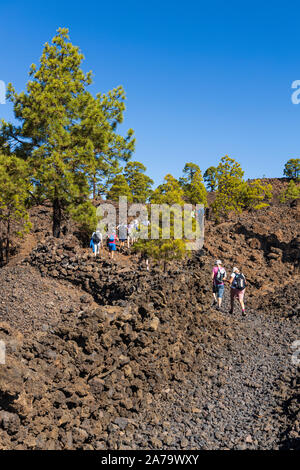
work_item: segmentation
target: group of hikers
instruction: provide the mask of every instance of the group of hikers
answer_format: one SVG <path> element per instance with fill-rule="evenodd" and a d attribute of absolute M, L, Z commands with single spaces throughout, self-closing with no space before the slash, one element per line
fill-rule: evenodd
<path fill-rule="evenodd" d="M 128 224 L 122 223 L 117 226 L 112 228 L 108 236 L 107 237 L 106 242 L 110 257 L 112 260 L 114 257 L 114 252 L 117 251 L 117 242 L 120 242 L 120 248 L 124 247 L 126 243 L 128 248 L 135 243 L 138 238 L 139 234 L 141 230 L 141 224 L 143 227 L 147 227 L 149 223 L 148 221 L 139 222 L 138 219 L 135 219 Z M 99 252 L 104 250 L 104 239 L 103 235 L 101 231 L 97 229 L 92 235 L 90 242 L 90 249 L 91 247 L 95 257 L 101 253 Z"/>
<path fill-rule="evenodd" d="M 96 230 L 92 235 L 92 237 L 90 241 L 90 249 L 91 247 L 95 257 L 96 258 L 99 254 L 100 256 L 100 252 L 104 250 L 104 245 L 103 236 L 100 230 Z M 107 241 L 106 242 L 110 257 L 113 259 L 114 255 L 114 253 L 116 250 L 116 244 L 119 239 L 117 236 L 115 231 L 111 231 L 113 232 L 107 237 Z"/>
<path fill-rule="evenodd" d="M 213 302 L 212 306 L 217 305 L 217 310 L 220 310 L 225 289 L 225 282 L 228 282 L 230 286 L 230 300 L 231 304 L 230 313 L 233 314 L 234 304 L 234 300 L 238 299 L 239 302 L 242 309 L 242 314 L 245 315 L 244 294 L 245 292 L 246 282 L 244 274 L 236 267 L 233 267 L 232 273 L 229 279 L 227 279 L 226 271 L 222 264 L 221 260 L 216 260 L 215 265 L 212 270 L 213 292 Z"/>
<path fill-rule="evenodd" d="M 129 249 L 142 235 L 144 231 L 148 231 L 150 224 L 149 220 L 135 218 L 128 223 L 121 223 L 116 226 L 110 227 L 110 232 L 108 236 L 106 233 L 106 243 L 111 260 L 114 258 L 114 254 L 117 250 L 117 242 L 120 242 L 120 248 L 123 248 L 126 243 Z M 96 258 L 99 253 L 104 250 L 104 237 L 102 231 L 98 229 L 93 233 L 90 242 L 90 246 Z M 191 217 L 196 219 L 196 211 L 195 209 L 191 211 Z M 149 260 L 145 259 L 147 270 L 149 270 Z"/>
<path fill-rule="evenodd" d="M 244 274 L 236 267 L 233 267 L 232 272 L 229 279 L 227 279 L 227 274 L 225 269 L 222 265 L 221 260 L 217 259 L 212 271 L 213 302 L 212 306 L 216 306 L 217 310 L 221 309 L 225 288 L 225 282 L 228 282 L 230 286 L 230 300 L 231 304 L 230 313 L 233 314 L 234 304 L 234 300 L 238 299 L 242 310 L 242 314 L 245 315 L 244 295 L 246 286 L 246 282 Z M 124 247 L 126 242 L 128 249 L 137 240 L 141 229 L 138 219 L 134 219 L 129 225 L 121 224 L 112 229 L 110 234 L 107 237 L 106 242 L 110 257 L 112 260 L 114 257 L 114 253 L 117 249 L 117 242 L 120 242 L 120 247 Z M 92 235 L 90 245 L 96 258 L 101 253 L 99 252 L 104 250 L 104 244 L 103 235 L 100 230 L 96 230 Z M 145 259 L 146 269 L 149 270 L 149 260 Z M 146 227 L 150 223 L 146 221 L 142 224 Z"/>

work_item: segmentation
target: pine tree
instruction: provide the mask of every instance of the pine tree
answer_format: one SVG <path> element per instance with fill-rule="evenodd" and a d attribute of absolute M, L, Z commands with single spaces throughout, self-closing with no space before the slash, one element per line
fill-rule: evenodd
<path fill-rule="evenodd" d="M 50 44 L 45 44 L 39 66 L 31 65 L 30 78 L 25 92 L 17 94 L 11 84 L 8 86 L 9 98 L 13 103 L 15 116 L 21 125 L 16 126 L 2 122 L 0 133 L 0 147 L 9 146 L 6 152 L 13 151 L 22 158 L 27 160 L 32 171 L 32 180 L 38 193 L 51 200 L 53 207 L 53 235 L 59 238 L 64 211 L 69 214 L 82 225 L 92 229 L 95 222 L 95 211 L 89 199 L 90 185 L 98 185 L 98 178 L 105 176 L 114 170 L 117 160 L 130 158 L 134 143 L 132 137 L 133 131 L 129 131 L 127 137 L 123 138 L 115 133 L 116 125 L 122 121 L 124 106 L 124 94 L 120 87 L 105 95 L 99 94 L 95 100 L 86 88 L 91 84 L 91 72 L 85 74 L 81 69 L 82 55 L 78 48 L 70 42 L 67 29 L 60 28 Z"/>
<path fill-rule="evenodd" d="M 203 183 L 203 179 L 201 171 L 198 165 L 191 163 L 187 163 L 183 169 L 184 177 L 180 178 L 180 182 L 183 188 L 185 195 L 186 200 L 190 203 L 195 205 L 198 204 L 202 204 L 207 205 L 207 195 L 205 187 Z"/>
<path fill-rule="evenodd" d="M 127 162 L 131 157 L 135 147 L 135 140 L 133 136 L 133 130 L 129 129 L 125 138 L 116 132 L 118 126 L 123 122 L 125 107 L 125 93 L 123 87 L 119 86 L 106 94 L 98 94 L 96 99 L 91 98 L 91 104 L 86 110 L 86 117 L 84 121 L 84 134 L 88 140 L 90 140 L 93 147 L 94 159 L 92 163 L 89 178 L 94 200 L 97 194 L 106 194 L 109 181 L 120 172 L 119 162 Z"/>
<path fill-rule="evenodd" d="M 299 158 L 297 159 L 291 159 L 285 164 L 284 171 L 284 175 L 288 178 L 295 180 L 296 180 L 300 179 L 300 160 Z"/>
<path fill-rule="evenodd" d="M 186 163 L 183 170 L 184 176 L 179 179 L 179 181 L 183 188 L 184 189 L 190 184 L 192 179 L 195 174 L 195 173 L 200 171 L 200 167 L 196 164 L 191 162 L 187 163 Z"/>
<path fill-rule="evenodd" d="M 145 256 L 156 260 L 163 263 L 164 271 L 166 270 L 168 261 L 182 259 L 189 254 L 186 248 L 186 243 L 183 237 L 184 231 L 182 213 L 181 207 L 185 204 L 184 197 L 184 192 L 179 182 L 172 175 L 168 174 L 164 179 L 164 183 L 158 186 L 151 196 L 150 200 L 151 204 L 159 204 L 163 208 L 165 207 L 167 213 L 170 209 L 170 229 L 163 226 L 163 216 L 159 219 L 157 227 L 153 227 L 153 212 L 157 208 L 154 206 L 150 206 L 150 211 L 151 228 L 148 230 L 152 232 L 154 228 L 158 234 L 158 239 L 143 240 L 141 238 L 134 246 L 134 251 L 142 253 Z"/>
<path fill-rule="evenodd" d="M 179 260 L 184 259 L 187 255 L 186 246 L 184 240 L 177 239 L 177 240 L 172 239 L 166 240 L 160 239 L 158 240 L 139 240 L 134 244 L 133 249 L 134 252 L 139 253 L 143 256 L 147 258 L 153 259 L 163 264 L 163 270 L 166 271 L 168 262 L 175 260 Z"/>
<path fill-rule="evenodd" d="M 217 187 L 217 168 L 213 166 L 210 166 L 205 172 L 203 176 L 205 182 L 210 192 L 215 191 L 216 191 Z"/>
<path fill-rule="evenodd" d="M 146 168 L 142 163 L 135 161 L 127 163 L 124 170 L 124 175 L 126 179 L 132 194 L 133 198 L 133 202 L 141 203 L 145 203 L 148 199 L 151 194 L 151 187 L 153 183 L 153 180 L 145 174 Z"/>
<path fill-rule="evenodd" d="M 283 192 L 280 197 L 280 202 L 284 203 L 285 202 L 286 202 L 300 198 L 300 185 L 296 185 L 296 183 L 292 180 L 291 180 L 288 185 L 287 189 L 284 191 Z"/>
<path fill-rule="evenodd" d="M 241 201 L 243 210 L 244 209 L 258 210 L 269 206 L 269 202 L 272 197 L 272 184 L 265 184 L 259 180 L 255 180 L 250 182 L 244 182 L 241 188 L 241 193 L 239 197 Z"/>
<path fill-rule="evenodd" d="M 217 168 L 217 184 L 218 190 L 216 198 L 212 206 L 213 211 L 217 218 L 218 221 L 220 217 L 227 217 L 230 211 L 241 212 L 242 208 L 242 200 L 240 196 L 242 191 L 244 173 L 239 163 L 225 155 L 221 160 Z"/>
<path fill-rule="evenodd" d="M 180 204 L 180 205 L 184 204 L 184 191 L 181 186 L 178 180 L 174 178 L 171 174 L 167 174 L 164 179 L 165 182 L 157 187 L 153 192 L 150 199 L 150 203 L 163 204 L 161 203 L 168 204 Z"/>
<path fill-rule="evenodd" d="M 189 192 L 189 202 L 190 202 L 195 205 L 198 204 L 202 204 L 207 205 L 207 193 L 205 187 L 203 183 L 203 179 L 201 171 L 197 171 L 194 175 L 191 182 Z"/>
<path fill-rule="evenodd" d="M 127 197 L 128 203 L 132 202 L 132 194 L 128 184 L 123 174 L 121 174 L 114 177 L 111 182 L 111 187 L 110 189 L 107 193 L 107 198 L 114 201 L 118 202 L 120 197 L 122 196 Z"/>
<path fill-rule="evenodd" d="M 17 236 L 21 237 L 30 230 L 31 224 L 29 221 L 28 207 L 28 202 L 32 188 L 29 179 L 29 168 L 25 162 L 12 155 L 8 156 L 0 155 L 0 244 L 0 265 L 8 261 L 12 236 Z"/>

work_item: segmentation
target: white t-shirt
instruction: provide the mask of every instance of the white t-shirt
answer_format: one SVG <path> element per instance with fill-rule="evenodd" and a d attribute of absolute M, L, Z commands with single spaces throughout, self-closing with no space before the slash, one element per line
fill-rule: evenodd
<path fill-rule="evenodd" d="M 99 243 L 95 243 L 95 242 L 93 243 L 97 245 L 101 243 L 103 239 L 102 233 L 99 231 L 94 232 L 92 235 L 92 239 L 95 234 L 96 234 L 100 240 Z"/>

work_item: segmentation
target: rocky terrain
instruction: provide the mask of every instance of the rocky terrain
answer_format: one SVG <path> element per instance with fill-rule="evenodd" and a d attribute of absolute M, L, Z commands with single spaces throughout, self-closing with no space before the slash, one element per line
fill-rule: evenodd
<path fill-rule="evenodd" d="M 124 253 L 111 262 L 106 255 L 95 261 L 70 228 L 66 227 L 66 235 L 60 240 L 52 238 L 48 229 L 46 208 L 41 218 L 36 209 L 34 227 L 31 235 L 35 241 L 7 266 L 0 270 L 1 293 L 0 304 L 0 339 L 6 343 L 6 365 L 0 365 L 0 449 L 299 449 L 299 388 L 297 364 L 292 361 L 293 343 L 299 339 L 300 287 L 299 264 L 300 259 L 299 206 L 295 204 L 291 207 L 272 207 L 256 214 L 244 214 L 216 227 L 210 220 L 206 223 L 205 249 L 185 261 L 171 264 L 165 273 L 153 265 L 148 273 L 137 259 Z M 229 314 L 229 292 L 227 287 L 223 308 L 218 312 L 212 307 L 210 276 L 212 263 L 216 257 L 222 259 L 228 271 L 235 265 L 242 266 L 247 279 L 246 316 L 242 316 L 237 305 L 233 315 Z"/>

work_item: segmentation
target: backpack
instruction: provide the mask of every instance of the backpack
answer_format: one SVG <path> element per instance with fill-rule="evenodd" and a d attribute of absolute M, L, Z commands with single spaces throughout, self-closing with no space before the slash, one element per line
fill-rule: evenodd
<path fill-rule="evenodd" d="M 93 242 L 96 244 L 100 243 L 101 240 L 100 239 L 96 233 L 94 233 L 92 237 Z"/>
<path fill-rule="evenodd" d="M 114 235 L 111 235 L 109 238 L 109 243 L 114 243 L 115 239 Z"/>
<path fill-rule="evenodd" d="M 217 273 L 216 278 L 215 278 L 217 283 L 222 283 L 225 276 L 225 270 L 223 269 L 218 268 L 218 272 Z"/>
<path fill-rule="evenodd" d="M 245 276 L 241 273 L 235 275 L 234 283 L 234 287 L 237 289 L 242 290 L 246 287 L 246 283 Z"/>

